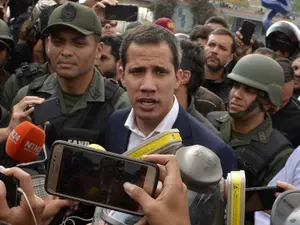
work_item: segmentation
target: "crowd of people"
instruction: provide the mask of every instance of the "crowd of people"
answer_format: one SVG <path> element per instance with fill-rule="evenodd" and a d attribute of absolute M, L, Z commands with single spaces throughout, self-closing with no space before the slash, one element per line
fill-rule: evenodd
<path fill-rule="evenodd" d="M 18 178 L 23 193 L 19 207 L 9 208 L 5 198 L 7 189 L 0 180 L 0 221 L 13 225 L 50 224 L 67 224 L 62 209 L 68 208 L 68 216 L 73 216 L 76 224 L 87 224 L 86 219 L 93 218 L 95 207 L 48 195 L 42 198 L 37 196 L 33 187 L 31 175 L 44 174 L 47 166 L 30 166 L 24 171 L 18 168 L 9 168 L 13 161 L 5 152 L 5 142 L 12 130 L 23 121 L 29 121 L 35 105 L 57 96 L 63 114 L 43 125 L 46 133 L 46 146 L 48 151 L 55 140 L 63 140 L 73 143 L 99 144 L 108 151 L 121 154 L 137 146 L 157 134 L 176 128 L 180 131 L 183 145 L 188 146 L 197 144 L 207 147 L 219 157 L 224 179 L 230 171 L 245 170 L 247 187 L 278 185 L 286 190 L 299 189 L 300 151 L 300 37 L 300 29 L 291 22 L 280 21 L 273 24 L 266 33 L 265 43 L 258 42 L 253 36 L 249 45 L 244 45 L 241 32 L 233 33 L 224 19 L 218 16 L 209 18 L 204 25 L 196 25 L 190 34 L 176 34 L 174 22 L 168 18 L 159 18 L 151 25 L 144 25 L 140 22 L 130 23 L 122 35 L 117 32 L 117 21 L 109 21 L 104 18 L 105 6 L 118 4 L 117 0 L 87 0 L 82 4 L 72 1 L 54 1 L 47 5 L 25 6 L 23 11 L 14 5 L 14 1 L 1 1 L 3 18 L 0 22 L 0 143 L 0 157 L 1 173 Z M 189 210 L 188 199 L 188 187 L 183 183 L 175 155 L 153 155 L 142 158 L 160 165 L 162 188 L 155 197 L 151 197 L 142 189 L 133 184 L 125 183 L 124 190 L 142 206 L 145 216 L 137 223 L 154 225 L 167 224 L 198 224 Z M 270 215 L 264 211 L 246 215 L 246 224 L 270 224 Z M 10 17 L 6 14 L 9 5 Z"/>

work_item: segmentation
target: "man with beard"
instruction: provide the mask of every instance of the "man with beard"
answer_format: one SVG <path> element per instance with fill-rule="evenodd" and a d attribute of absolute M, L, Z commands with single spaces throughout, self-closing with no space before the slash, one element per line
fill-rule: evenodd
<path fill-rule="evenodd" d="M 227 77 L 226 70 L 226 64 L 230 63 L 236 50 L 236 44 L 235 39 L 232 33 L 228 29 L 220 28 L 213 31 L 210 35 L 207 43 L 204 48 L 205 52 L 205 78 L 204 87 L 205 87 L 217 95 L 226 103 L 228 98 L 229 88 L 226 78 Z"/>
<path fill-rule="evenodd" d="M 117 64 L 120 58 L 119 51 L 121 44 L 122 41 L 120 37 L 107 36 L 103 36 L 100 40 L 104 45 L 103 46 L 103 51 L 101 56 L 99 60 L 95 60 L 95 64 L 101 72 L 102 76 L 106 77 L 107 78 L 112 78 L 116 80 L 118 80 L 121 78 L 117 77 Z"/>
<path fill-rule="evenodd" d="M 294 71 L 295 79 L 294 77 L 295 82 L 294 91 L 293 95 L 299 100 L 300 94 L 300 53 L 298 54 L 297 54 L 295 58 L 294 58 L 292 62 L 292 66 Z"/>

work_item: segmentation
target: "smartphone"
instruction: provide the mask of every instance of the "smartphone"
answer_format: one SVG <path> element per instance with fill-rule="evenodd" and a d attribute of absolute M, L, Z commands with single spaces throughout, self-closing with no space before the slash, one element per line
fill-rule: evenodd
<path fill-rule="evenodd" d="M 46 122 L 56 118 L 60 116 L 62 114 L 60 105 L 59 98 L 57 97 L 56 97 L 45 100 L 43 103 L 34 105 L 34 110 L 31 116 L 32 122 L 32 123 L 36 125 L 40 125 Z"/>
<path fill-rule="evenodd" d="M 105 19 L 108 20 L 113 20 L 124 21 L 133 22 L 138 20 L 138 6 L 134 5 L 116 5 L 114 6 L 106 6 L 105 11 Z"/>
<path fill-rule="evenodd" d="M 245 20 L 240 31 L 240 32 L 243 36 L 243 40 L 242 40 L 245 45 L 250 45 L 250 42 L 252 38 L 253 34 L 255 30 L 256 24 L 252 22 Z"/>
<path fill-rule="evenodd" d="M 9 208 L 14 207 L 19 205 L 19 196 L 17 190 L 19 181 L 18 183 L 18 181 L 15 177 L 11 176 L 7 176 L 0 172 L 0 179 L 4 184 L 6 188 L 6 198 Z"/>
<path fill-rule="evenodd" d="M 87 147 L 73 144 L 63 141 L 56 141 L 52 146 L 51 155 L 46 177 L 45 189 L 50 194 L 79 201 L 85 203 L 115 210 L 130 214 L 141 216 L 143 215 L 142 209 L 134 200 L 130 198 L 124 190 L 123 185 L 126 181 L 132 183 L 144 189 L 149 195 L 153 195 L 158 183 L 159 171 L 158 166 L 152 163 L 130 158 L 125 156 L 94 149 Z"/>
<path fill-rule="evenodd" d="M 279 187 L 273 186 L 275 187 L 262 187 L 246 188 L 246 201 L 245 212 L 251 212 L 265 210 L 271 210 L 274 202 L 275 202 L 276 198 L 275 193 L 280 192 L 280 193 L 285 191 L 285 190 Z"/>

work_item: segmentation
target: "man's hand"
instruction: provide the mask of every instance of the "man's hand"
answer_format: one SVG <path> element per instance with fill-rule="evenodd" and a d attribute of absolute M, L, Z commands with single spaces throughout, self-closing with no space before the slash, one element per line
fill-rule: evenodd
<path fill-rule="evenodd" d="M 43 100 L 45 99 L 34 96 L 25 96 L 20 102 L 14 106 L 12 111 L 12 115 L 8 128 L 10 132 L 19 124 L 25 121 L 30 121 L 29 115 L 34 111 L 34 107 L 30 107 L 35 104 L 40 104 L 45 101 Z"/>
<path fill-rule="evenodd" d="M 148 156 L 144 156 L 143 160 L 160 164 L 160 179 L 163 184 L 163 188 L 156 199 L 152 198 L 146 191 L 141 188 L 135 185 L 127 183 L 124 184 L 124 188 L 127 194 L 142 206 L 145 216 L 136 224 L 139 225 L 147 224 L 154 225 L 177 224 L 185 225 L 189 225 L 190 223 L 188 205 L 187 189 L 186 185 L 182 182 L 179 169 L 175 155 L 150 155 Z"/>
<path fill-rule="evenodd" d="M 296 187 L 291 184 L 287 183 L 288 182 L 277 181 L 276 184 L 278 187 L 282 188 L 286 191 L 295 190 L 297 190 Z M 277 197 L 282 193 L 277 192 L 279 193 L 276 193 L 276 197 Z"/>
<path fill-rule="evenodd" d="M 106 7 L 106 5 L 115 5 L 119 2 L 116 0 L 87 0 L 82 4 L 91 8 L 92 8 L 98 17 L 100 21 L 104 21 L 105 20 L 104 15 L 104 11 Z"/>
<path fill-rule="evenodd" d="M 243 41 L 243 37 L 241 33 L 239 32 L 241 31 L 237 31 L 236 34 L 235 39 L 237 44 L 236 55 L 238 59 L 239 59 L 246 55 L 246 53 L 254 42 L 254 41 L 255 40 L 251 39 L 249 47 L 248 45 L 244 45 Z"/>
<path fill-rule="evenodd" d="M 42 217 L 42 221 L 41 224 L 43 225 L 47 225 L 53 220 L 55 216 L 60 210 L 61 209 L 65 207 L 71 207 L 78 204 L 76 202 L 69 200 L 63 200 L 58 197 L 50 195 L 47 195 L 44 199 L 45 204 L 46 206 L 43 213 Z"/>
<path fill-rule="evenodd" d="M 6 188 L 3 182 L 0 180 L 0 220 L 13 225 L 35 225 L 34 220 L 28 205 L 23 195 L 21 197 L 20 205 L 9 209 L 6 199 Z M 31 177 L 29 174 L 18 168 L 11 168 L 3 171 L 6 176 L 13 176 L 17 178 L 20 182 L 20 186 L 25 193 L 28 199 L 38 224 L 40 224 L 42 214 L 45 207 L 44 201 L 40 198 L 35 195 L 32 183 Z"/>

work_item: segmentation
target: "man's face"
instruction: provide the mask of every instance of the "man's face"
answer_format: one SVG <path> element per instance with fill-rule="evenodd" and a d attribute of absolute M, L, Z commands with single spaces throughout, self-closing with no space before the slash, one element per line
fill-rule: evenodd
<path fill-rule="evenodd" d="M 237 82 L 233 82 L 233 85 L 229 93 L 229 100 L 228 111 L 231 113 L 237 113 L 242 112 L 248 109 L 248 108 L 256 99 L 258 92 L 258 90 L 248 86 L 241 84 Z M 255 109 L 253 112 L 249 113 L 249 115 L 255 111 Z"/>
<path fill-rule="evenodd" d="M 134 43 L 130 44 L 126 54 L 127 58 L 127 63 L 122 75 L 123 83 L 127 89 L 131 104 L 134 110 L 135 116 L 142 121 L 147 121 L 160 122 L 172 108 L 173 102 L 173 96 L 176 88 L 178 88 L 182 75 L 182 70 L 175 71 L 173 63 L 173 56 L 168 44 L 163 42 L 159 44 L 147 44 L 139 45 Z"/>
<path fill-rule="evenodd" d="M 102 33 L 103 37 L 104 35 L 115 36 L 117 35 L 117 22 L 113 21 L 107 21 L 104 23 L 102 23 Z"/>
<path fill-rule="evenodd" d="M 294 88 L 294 80 L 284 83 L 284 85 L 282 91 L 282 98 L 280 108 L 281 109 L 286 106 L 286 105 L 289 101 L 293 94 Z"/>
<path fill-rule="evenodd" d="M 295 75 L 295 83 L 294 88 L 295 90 L 299 90 L 300 88 L 300 57 L 298 58 L 297 59 L 293 61 L 292 65 Z"/>
<path fill-rule="evenodd" d="M 205 59 L 206 57 L 205 63 L 208 68 L 212 71 L 216 72 L 224 68 L 225 65 L 231 61 L 233 57 L 232 48 L 233 40 L 227 35 L 210 35 L 210 36 L 207 43 L 204 48 L 205 52 Z"/>
<path fill-rule="evenodd" d="M 94 69 L 94 59 L 100 57 L 101 51 L 101 45 L 98 43 L 93 35 L 85 36 L 73 30 L 69 29 L 65 29 L 63 30 L 59 30 L 49 36 L 49 41 L 47 51 L 47 55 L 50 61 L 52 69 L 56 72 L 59 77 L 66 79 L 74 79 L 80 76 L 85 75 Z"/>
<path fill-rule="evenodd" d="M 217 23 L 209 23 L 205 25 L 209 26 L 214 30 L 215 30 L 219 28 L 226 28 L 222 25 Z"/>
<path fill-rule="evenodd" d="M 0 43 L 0 65 L 3 65 L 4 64 L 7 57 L 7 50 L 6 46 L 2 43 Z"/>
<path fill-rule="evenodd" d="M 111 78 L 115 78 L 116 76 L 117 63 L 114 56 L 111 53 L 111 51 L 112 47 L 104 44 L 102 54 L 100 58 L 100 60 L 98 60 L 98 65 L 101 72 L 104 77 Z"/>

